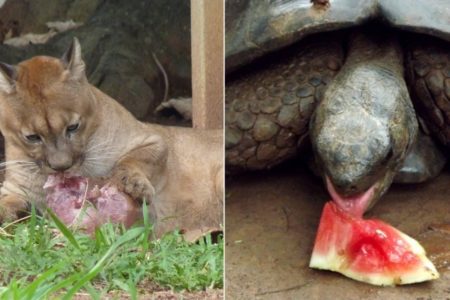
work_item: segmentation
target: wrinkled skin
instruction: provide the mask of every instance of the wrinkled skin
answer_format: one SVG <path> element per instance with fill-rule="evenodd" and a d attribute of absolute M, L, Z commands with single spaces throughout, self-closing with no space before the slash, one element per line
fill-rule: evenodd
<path fill-rule="evenodd" d="M 327 86 L 338 72 L 343 62 L 343 46 L 338 35 L 327 35 L 313 37 L 293 47 L 268 58 L 263 62 L 256 62 L 247 70 L 227 77 L 226 100 L 226 130 L 225 134 L 226 160 L 228 171 L 236 169 L 255 170 L 266 169 L 295 156 L 308 134 L 308 123 L 316 105 L 320 101 Z"/>
<path fill-rule="evenodd" d="M 406 37 L 406 46 L 408 50 L 406 53 L 406 77 L 408 85 L 410 89 L 411 96 L 419 116 L 421 116 L 428 129 L 433 137 L 448 149 L 450 149 L 450 48 L 450 43 L 424 36 L 418 38 L 412 35 Z"/>
<path fill-rule="evenodd" d="M 320 34 L 306 38 L 298 44 L 269 56 L 264 62 L 258 60 L 248 68 L 227 76 L 226 105 L 226 162 L 228 171 L 268 169 L 292 157 L 305 154 L 305 141 L 311 140 L 315 154 L 315 171 L 323 178 L 330 193 L 343 206 L 358 205 L 360 210 L 366 211 L 381 197 L 393 181 L 413 183 L 426 181 L 438 175 L 445 164 L 446 158 L 435 142 L 440 141 L 445 145 L 445 134 L 449 127 L 447 123 L 449 103 L 447 99 L 444 81 L 448 67 L 446 47 L 434 39 L 427 40 L 428 44 L 412 47 L 404 41 L 407 35 L 393 31 L 387 35 L 386 27 L 368 26 L 351 31 Z M 415 112 L 423 116 L 424 124 L 430 124 L 430 132 L 423 126 L 419 133 Z M 404 77 L 404 65 L 413 76 L 406 76 L 407 84 L 413 92 L 408 92 Z M 411 103 L 410 96 L 414 98 L 415 111 Z M 416 143 L 416 136 L 420 133 L 421 140 Z M 410 35 L 417 38 L 422 36 Z"/>
<path fill-rule="evenodd" d="M 367 1 L 343 0 L 324 1 L 294 0 L 278 1 L 228 0 L 226 19 L 226 65 L 228 71 L 237 71 L 227 75 L 226 108 L 226 140 L 227 146 L 226 159 L 227 171 L 268 169 L 292 157 L 305 155 L 305 141 L 315 139 L 308 124 L 310 117 L 323 97 L 321 92 L 333 84 L 335 75 L 341 83 L 352 76 L 361 76 L 360 81 L 382 86 L 388 76 L 375 70 L 372 57 L 354 51 L 345 37 L 350 30 L 334 31 L 349 28 L 357 32 L 369 27 L 379 29 L 380 38 L 386 40 L 366 49 L 381 53 L 388 48 L 395 48 L 397 53 L 386 60 L 384 69 L 389 69 L 395 80 L 388 84 L 401 94 L 408 95 L 403 78 L 405 76 L 415 111 L 422 119 L 419 142 L 415 144 L 409 136 L 401 137 L 406 131 L 413 136 L 410 126 L 400 120 L 410 108 L 390 104 L 385 106 L 391 115 L 372 109 L 371 118 L 355 119 L 353 130 L 342 113 L 340 124 L 339 115 L 331 116 L 326 129 L 317 129 L 324 124 L 315 123 L 315 128 L 322 132 L 321 141 L 313 141 L 321 150 L 316 152 L 316 169 L 321 172 L 330 190 L 340 198 L 366 196 L 366 206 L 381 196 L 393 180 L 410 183 L 423 182 L 437 176 L 445 164 L 446 158 L 441 149 L 450 145 L 450 48 L 450 30 L 445 0 L 428 1 L 418 0 L 413 7 L 400 1 L 374 0 Z M 351 52 L 355 58 L 368 59 L 367 72 L 358 74 L 349 65 Z M 334 85 L 337 90 L 341 89 L 345 104 L 356 114 L 365 111 L 352 106 L 353 97 L 345 98 L 350 88 Z M 341 153 L 342 141 L 331 138 L 331 127 L 338 131 L 335 135 L 347 138 L 348 147 Z M 371 87 L 361 90 L 367 95 L 373 93 L 384 102 L 383 92 Z M 298 55 L 287 55 L 283 47 L 298 48 Z M 374 138 L 367 143 L 358 137 L 358 132 Z M 378 123 L 377 114 L 390 122 L 388 126 Z M 330 71 L 326 63 L 331 57 L 337 62 Z M 251 71 L 238 69 L 252 61 Z M 262 67 L 268 55 L 274 63 Z M 341 125 L 349 131 L 347 136 L 338 130 Z M 402 47 L 397 44 L 391 33 L 397 34 Z M 384 105 L 373 100 L 374 107 Z M 356 118 L 348 110 L 346 117 Z M 370 82 L 378 76 L 381 81 Z M 329 143 L 329 150 L 324 146 L 325 142 Z M 320 40 L 328 44 L 320 46 Z M 338 39 L 341 32 L 345 38 Z M 332 100 L 326 105 L 332 107 Z M 405 67 L 405 72 L 399 69 Z"/>
<path fill-rule="evenodd" d="M 346 201 L 350 196 L 353 201 L 359 201 L 357 195 L 363 195 L 373 187 L 372 195 L 361 204 L 363 212 L 373 204 L 373 200 L 378 199 L 392 183 L 394 176 L 401 166 L 411 145 L 415 142 L 418 126 L 414 110 L 402 75 L 403 71 L 402 53 L 399 45 L 393 37 L 387 38 L 376 35 L 358 33 L 351 36 L 349 46 L 350 51 L 346 63 L 325 92 L 323 99 L 317 107 L 311 121 L 310 128 L 311 140 L 318 165 L 322 168 L 322 176 L 329 179 L 340 199 Z"/>

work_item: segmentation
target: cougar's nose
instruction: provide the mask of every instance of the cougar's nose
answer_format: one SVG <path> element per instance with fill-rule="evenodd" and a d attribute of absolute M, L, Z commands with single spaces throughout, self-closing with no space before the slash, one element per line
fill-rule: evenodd
<path fill-rule="evenodd" d="M 54 153 L 48 157 L 48 164 L 50 168 L 56 171 L 61 172 L 65 171 L 70 168 L 73 164 L 73 161 L 71 155 L 61 152 L 56 152 L 58 153 Z"/>
<path fill-rule="evenodd" d="M 59 172 L 63 172 L 67 170 L 72 166 L 70 165 L 59 165 L 55 166 L 51 165 L 50 167 L 54 170 Z"/>

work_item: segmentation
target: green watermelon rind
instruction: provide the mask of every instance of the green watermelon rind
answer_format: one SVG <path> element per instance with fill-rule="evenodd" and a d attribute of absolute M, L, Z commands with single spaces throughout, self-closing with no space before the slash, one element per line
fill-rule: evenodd
<path fill-rule="evenodd" d="M 416 267 L 406 271 L 394 273 L 383 273 L 379 272 L 375 273 L 364 273 L 357 271 L 351 269 L 351 262 L 348 262 L 345 255 L 339 255 L 338 253 L 343 251 L 334 247 L 330 247 L 328 254 L 322 254 L 317 251 L 313 251 L 309 265 L 311 268 L 334 271 L 355 280 L 375 285 L 386 286 L 391 286 L 415 283 L 433 280 L 439 278 L 439 274 L 432 262 L 426 257 L 426 253 L 424 249 L 416 240 L 396 229 L 392 228 L 410 247 L 410 251 L 417 256 L 420 262 Z M 346 238 L 344 237 L 334 236 L 333 239 Z M 330 241 L 332 244 L 334 241 Z"/>

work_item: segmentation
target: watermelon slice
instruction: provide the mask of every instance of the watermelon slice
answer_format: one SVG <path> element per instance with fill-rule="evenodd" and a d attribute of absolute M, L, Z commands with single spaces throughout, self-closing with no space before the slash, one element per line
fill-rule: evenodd
<path fill-rule="evenodd" d="M 335 202 L 331 201 L 324 206 L 309 267 L 320 269 L 335 271 L 353 279 L 376 285 L 396 285 L 413 283 L 437 279 L 439 275 L 433 263 L 428 259 L 422 246 L 415 240 L 384 222 L 377 220 L 365 220 L 338 207 Z"/>

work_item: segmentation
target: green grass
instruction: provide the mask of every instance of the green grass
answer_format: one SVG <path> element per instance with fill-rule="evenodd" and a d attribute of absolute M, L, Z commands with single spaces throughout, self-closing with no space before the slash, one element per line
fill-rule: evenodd
<path fill-rule="evenodd" d="M 147 220 L 144 225 L 125 230 L 122 226 L 106 224 L 96 231 L 95 237 L 72 231 L 63 225 L 56 217 L 51 215 L 50 220 L 39 217 L 32 213 L 28 220 L 9 226 L 0 232 L 0 299 L 46 299 L 56 295 L 62 299 L 71 299 L 74 294 L 80 291 L 89 294 L 92 299 L 99 299 L 106 293 L 113 291 L 125 292 L 133 299 L 137 299 L 138 293 L 151 291 L 155 286 L 177 290 L 202 290 L 206 288 L 221 288 L 223 284 L 223 239 L 219 239 L 218 243 L 213 243 L 209 235 L 195 244 L 185 242 L 177 232 L 170 233 L 158 240 L 151 240 L 147 238 L 153 231 Z"/>

